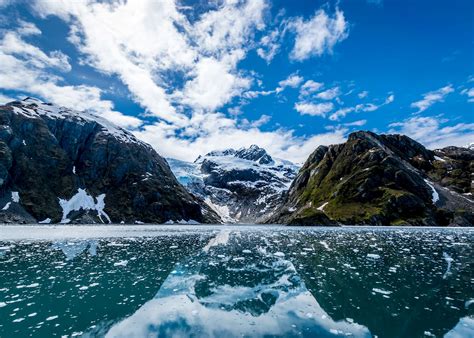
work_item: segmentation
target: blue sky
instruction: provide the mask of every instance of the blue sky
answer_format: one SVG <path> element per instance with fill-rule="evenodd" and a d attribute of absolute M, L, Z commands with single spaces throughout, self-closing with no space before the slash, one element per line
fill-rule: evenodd
<path fill-rule="evenodd" d="M 0 101 L 4 102 L 30 95 L 64 106 L 95 112 L 128 129 L 140 138 L 150 143 L 164 156 L 190 160 L 211 150 L 259 144 L 275 156 L 301 162 L 319 145 L 343 142 L 351 131 L 362 129 L 385 133 L 394 132 L 407 134 L 431 148 L 452 145 L 464 146 L 474 141 L 474 1 L 394 0 L 287 1 L 243 0 L 215 1 L 20 1 L 0 0 Z"/>

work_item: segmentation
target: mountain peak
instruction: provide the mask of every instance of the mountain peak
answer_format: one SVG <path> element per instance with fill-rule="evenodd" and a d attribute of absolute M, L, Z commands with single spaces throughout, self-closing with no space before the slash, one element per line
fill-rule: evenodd
<path fill-rule="evenodd" d="M 265 149 L 261 148 L 254 144 L 247 148 L 242 148 L 238 150 L 235 154 L 235 158 L 236 157 L 257 162 L 261 164 L 271 164 L 274 162 L 271 156 L 267 153 Z"/>

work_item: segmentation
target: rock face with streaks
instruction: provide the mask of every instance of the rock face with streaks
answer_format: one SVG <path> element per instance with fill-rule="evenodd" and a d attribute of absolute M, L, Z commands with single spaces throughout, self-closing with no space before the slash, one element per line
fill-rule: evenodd
<path fill-rule="evenodd" d="M 32 98 L 16 101 L 0 107 L 0 222 L 81 223 L 142 223 L 162 223 L 168 221 L 193 221 L 205 223 L 217 223 L 221 219 L 202 201 L 188 193 L 173 175 L 166 161 L 149 145 L 136 139 L 132 134 L 95 115 L 49 104 Z"/>
<path fill-rule="evenodd" d="M 474 153 L 473 149 L 449 147 L 432 151 L 406 136 L 400 135 L 378 135 L 371 132 L 360 131 L 351 134 L 345 144 L 318 147 L 310 156 L 297 175 L 282 204 L 275 213 L 266 219 L 266 223 L 279 223 L 305 225 L 330 225 L 335 223 L 381 225 L 474 225 L 474 206 L 472 178 L 474 166 Z"/>

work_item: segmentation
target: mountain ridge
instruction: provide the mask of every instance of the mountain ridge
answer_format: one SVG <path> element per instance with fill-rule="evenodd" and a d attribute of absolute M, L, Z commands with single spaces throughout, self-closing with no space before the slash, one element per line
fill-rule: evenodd
<path fill-rule="evenodd" d="M 207 205 L 187 192 L 174 177 L 166 161 L 149 145 L 139 140 L 129 132 L 96 115 L 50 104 L 33 98 L 28 98 L 22 101 L 14 101 L 0 107 L 0 203 L 5 206 L 0 211 L 0 219 L 6 222 L 41 223 L 121 223 L 162 223 L 170 221 L 217 223 L 221 220 Z"/>
<path fill-rule="evenodd" d="M 298 167 L 289 161 L 271 157 L 264 149 L 252 144 L 248 148 L 216 150 L 200 156 L 193 162 L 186 162 L 173 159 L 168 159 L 172 170 L 180 181 L 184 185 L 193 193 L 204 199 L 225 221 L 232 223 L 256 223 L 277 206 L 296 173 Z"/>
<path fill-rule="evenodd" d="M 266 219 L 265 223 L 280 223 L 301 225 L 314 224 L 332 225 L 337 224 L 400 225 L 473 225 L 474 213 L 473 186 L 469 177 L 474 168 L 474 152 L 466 148 L 449 147 L 433 151 L 404 135 L 378 135 L 369 131 L 359 131 L 350 134 L 347 141 L 342 144 L 327 146 L 319 146 L 308 158 L 295 179 L 278 211 Z"/>

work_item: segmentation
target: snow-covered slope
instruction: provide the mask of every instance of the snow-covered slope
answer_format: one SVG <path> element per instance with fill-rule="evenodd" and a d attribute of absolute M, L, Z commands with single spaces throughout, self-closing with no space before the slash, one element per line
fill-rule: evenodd
<path fill-rule="evenodd" d="M 240 223 L 257 222 L 273 211 L 281 200 L 283 195 L 288 189 L 298 170 L 298 166 L 288 161 L 273 158 L 263 149 L 255 145 L 237 150 L 231 149 L 220 151 L 214 151 L 199 157 L 192 163 L 172 159 L 168 159 L 171 168 L 178 180 L 194 194 L 202 198 L 227 222 L 236 222 Z"/>

